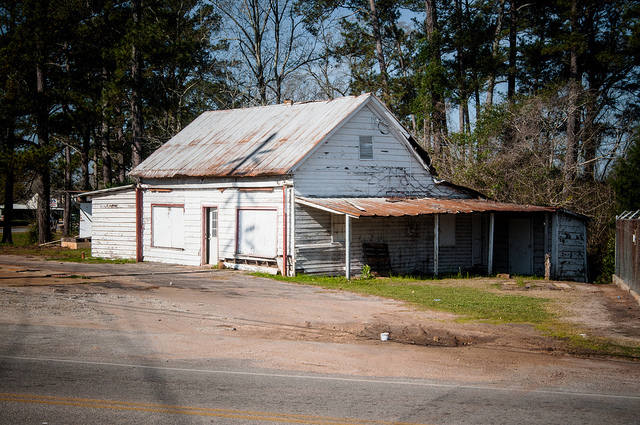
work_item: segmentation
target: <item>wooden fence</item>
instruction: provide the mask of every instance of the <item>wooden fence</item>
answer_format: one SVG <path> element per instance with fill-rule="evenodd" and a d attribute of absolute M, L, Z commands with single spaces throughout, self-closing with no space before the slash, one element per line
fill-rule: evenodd
<path fill-rule="evenodd" d="M 640 211 L 632 211 L 626 212 L 618 216 L 616 222 L 616 244 L 615 267 L 615 273 L 614 280 L 618 283 L 626 286 L 640 295 Z"/>

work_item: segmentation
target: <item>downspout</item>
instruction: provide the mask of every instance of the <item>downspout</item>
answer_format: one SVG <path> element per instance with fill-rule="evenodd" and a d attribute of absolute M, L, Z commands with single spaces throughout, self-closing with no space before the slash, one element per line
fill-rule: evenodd
<path fill-rule="evenodd" d="M 136 184 L 135 193 L 135 211 L 136 233 L 136 262 L 142 262 L 143 260 L 143 197 L 143 193 L 141 188 Z"/>
<path fill-rule="evenodd" d="M 287 276 L 287 212 L 286 189 L 286 185 L 282 185 L 283 209 L 283 253 L 282 272 L 282 276 Z"/>

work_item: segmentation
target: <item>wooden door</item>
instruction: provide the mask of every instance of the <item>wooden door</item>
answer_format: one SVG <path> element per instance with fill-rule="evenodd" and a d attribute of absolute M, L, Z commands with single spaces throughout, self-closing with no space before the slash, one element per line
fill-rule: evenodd
<path fill-rule="evenodd" d="M 218 209 L 215 207 L 206 208 L 206 231 L 205 237 L 206 259 L 206 264 L 217 264 L 219 259 L 218 254 Z"/>
<path fill-rule="evenodd" d="M 531 227 L 531 220 L 528 218 L 509 219 L 509 270 L 511 274 L 528 275 L 532 275 L 533 251 L 533 245 Z"/>

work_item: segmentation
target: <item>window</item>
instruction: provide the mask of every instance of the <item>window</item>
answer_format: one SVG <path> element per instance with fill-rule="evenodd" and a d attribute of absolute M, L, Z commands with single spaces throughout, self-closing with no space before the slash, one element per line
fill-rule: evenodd
<path fill-rule="evenodd" d="M 332 242 L 337 243 L 341 243 L 345 242 L 346 238 L 346 223 L 345 216 L 341 215 L 332 214 Z"/>
<path fill-rule="evenodd" d="M 277 231 L 278 223 L 276 210 L 260 209 L 238 209 L 238 220 L 237 253 L 241 255 L 252 256 L 267 258 L 275 258 L 277 246 Z"/>
<path fill-rule="evenodd" d="M 456 239 L 455 235 L 456 229 L 456 216 L 451 214 L 444 214 L 440 215 L 439 222 L 439 245 L 443 247 L 454 247 L 456 244 Z"/>
<path fill-rule="evenodd" d="M 359 136 L 359 148 L 360 156 L 359 154 L 360 159 L 366 160 L 370 160 L 374 158 L 373 149 L 373 145 L 372 136 Z"/>
<path fill-rule="evenodd" d="M 153 205 L 151 218 L 152 222 L 152 246 L 155 247 L 167 248 L 184 249 L 184 205 Z"/>

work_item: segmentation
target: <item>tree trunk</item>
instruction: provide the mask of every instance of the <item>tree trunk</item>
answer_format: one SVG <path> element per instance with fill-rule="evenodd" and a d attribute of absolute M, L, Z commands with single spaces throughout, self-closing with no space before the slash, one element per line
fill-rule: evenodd
<path fill-rule="evenodd" d="M 81 168 L 81 189 L 87 191 L 91 190 L 89 164 L 91 136 L 88 126 L 83 128 L 82 141 L 82 145 L 80 154 Z"/>
<path fill-rule="evenodd" d="M 100 133 L 101 145 L 102 173 L 104 185 L 105 187 L 109 187 L 112 182 L 112 178 L 111 171 L 112 167 L 110 153 L 110 136 L 108 116 L 107 110 L 108 106 L 107 97 L 105 93 L 106 89 L 103 85 L 103 92 L 101 110 L 101 128 Z M 103 68 L 103 83 L 106 84 L 108 77 L 108 73 L 106 68 Z"/>
<path fill-rule="evenodd" d="M 131 93 L 131 115 L 132 137 L 132 168 L 140 164 L 142 160 L 143 130 L 143 121 L 141 92 L 142 86 L 142 68 L 141 57 L 137 43 L 137 38 L 138 34 L 135 34 L 132 49 L 131 74 L 131 82 L 132 86 Z M 132 9 L 134 27 L 139 29 L 141 25 L 142 5 L 142 0 L 133 0 L 132 5 Z"/>
<path fill-rule="evenodd" d="M 432 105 L 431 105 L 431 133 L 433 138 L 434 150 L 439 153 L 444 144 L 444 139 L 447 134 L 446 109 L 444 93 L 444 89 L 441 79 L 441 62 L 439 40 L 437 22 L 437 8 L 435 0 L 425 0 L 426 19 L 425 22 L 427 32 L 427 36 L 430 46 L 430 54 L 429 61 L 433 63 L 437 69 L 436 74 L 432 78 L 429 89 L 431 92 Z"/>
<path fill-rule="evenodd" d="M 71 196 L 70 192 L 71 188 L 71 151 L 69 146 L 65 146 L 64 150 L 65 158 L 64 186 L 65 191 L 64 194 L 64 199 L 63 226 L 63 231 L 62 236 L 67 237 L 70 235 L 71 219 Z"/>
<path fill-rule="evenodd" d="M 48 155 L 45 149 L 49 146 L 48 109 L 46 94 L 46 78 L 44 74 L 44 62 L 40 59 L 36 65 L 37 107 L 37 131 L 38 143 L 40 150 L 40 157 L 38 161 L 36 182 L 38 199 L 37 206 L 38 239 L 41 244 L 51 241 L 50 191 L 50 167 Z"/>
<path fill-rule="evenodd" d="M 585 105 L 585 121 L 581 132 L 584 146 L 585 176 L 594 181 L 596 180 L 596 160 L 597 152 L 600 146 L 601 139 L 595 123 L 597 113 L 597 104 L 596 93 L 600 87 L 596 87 L 596 83 L 597 79 L 593 69 L 585 69 L 587 79 L 589 82 L 589 89 L 586 94 Z M 587 7 L 585 23 L 585 32 L 587 32 L 587 51 L 597 51 L 596 44 L 596 36 L 597 32 L 594 21 L 594 12 L 591 8 Z"/>
<path fill-rule="evenodd" d="M 6 128 L 6 155 L 4 167 L 5 181 L 3 229 L 2 243 L 9 244 L 13 244 L 11 227 L 13 223 L 14 181 L 15 180 L 14 165 L 12 159 L 14 155 L 15 147 L 15 142 L 14 125 L 12 121 Z"/>
<path fill-rule="evenodd" d="M 509 104 L 513 104 L 515 100 L 516 84 L 517 51 L 517 9 L 516 0 L 510 0 L 510 17 L 509 40 L 509 63 L 507 81 L 508 81 L 507 88 L 507 96 Z"/>
<path fill-rule="evenodd" d="M 374 39 L 376 47 L 376 51 L 378 63 L 379 64 L 382 88 L 383 101 L 388 102 L 389 94 L 389 88 L 387 70 L 382 44 L 382 39 L 379 22 L 377 15 L 376 3 L 375 0 L 369 0 L 370 16 L 372 23 Z"/>
<path fill-rule="evenodd" d="M 494 62 L 491 67 L 487 85 L 487 92 L 486 107 L 491 107 L 493 104 L 493 99 L 495 84 L 497 62 L 499 55 L 499 47 L 501 39 L 502 27 L 504 12 L 505 0 L 501 0 L 497 20 L 496 29 L 494 34 L 494 38 L 492 46 L 492 58 Z"/>
<path fill-rule="evenodd" d="M 570 50 L 570 70 L 569 93 L 569 108 L 567 116 L 567 136 L 565 157 L 564 170 L 564 182 L 563 191 L 567 192 L 576 174 L 577 158 L 577 147 L 578 143 L 577 138 L 578 112 L 579 79 L 578 62 L 578 50 L 575 41 L 572 40 Z M 578 31 L 577 24 L 577 0 L 572 0 L 571 7 L 571 33 L 574 34 Z"/>

